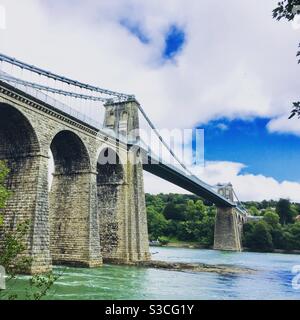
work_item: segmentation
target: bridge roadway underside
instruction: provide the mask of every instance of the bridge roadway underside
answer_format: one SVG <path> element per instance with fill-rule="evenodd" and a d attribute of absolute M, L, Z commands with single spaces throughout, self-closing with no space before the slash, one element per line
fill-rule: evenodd
<path fill-rule="evenodd" d="M 213 190 L 204 184 L 199 183 L 194 177 L 182 174 L 172 167 L 163 163 L 151 163 L 151 157 L 148 160 L 143 162 L 143 169 L 148 172 L 155 175 L 180 187 L 204 199 L 213 202 L 217 207 L 226 208 L 234 208 L 235 204 L 232 203 L 226 199 L 221 196 Z"/>

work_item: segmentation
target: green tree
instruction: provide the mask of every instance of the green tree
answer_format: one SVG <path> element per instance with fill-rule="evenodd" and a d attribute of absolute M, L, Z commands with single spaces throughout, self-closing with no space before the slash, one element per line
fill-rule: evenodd
<path fill-rule="evenodd" d="M 244 235 L 243 240 L 244 246 L 253 249 L 260 251 L 271 251 L 273 250 L 273 246 L 272 237 L 270 231 L 266 222 L 264 221 L 261 221 L 257 222 L 253 222 L 247 223 L 244 227 Z"/>
<path fill-rule="evenodd" d="M 296 223 L 288 225 L 285 228 L 285 234 L 288 239 L 287 238 L 288 248 L 290 250 L 300 250 L 300 222 L 296 222 Z"/>
<path fill-rule="evenodd" d="M 186 220 L 190 220 L 194 221 L 203 219 L 206 213 L 206 207 L 203 202 L 204 201 L 198 200 L 195 202 L 192 200 L 188 200 L 185 206 L 185 215 Z"/>
<path fill-rule="evenodd" d="M 259 216 L 260 214 L 260 213 L 256 206 L 251 206 L 248 210 L 251 215 L 255 216 Z"/>
<path fill-rule="evenodd" d="M 210 246 L 213 245 L 214 237 L 214 231 L 215 221 L 215 217 L 213 216 L 206 215 L 201 222 L 198 232 L 196 236 L 198 242 L 204 245 Z"/>
<path fill-rule="evenodd" d="M 165 202 L 162 198 L 161 195 L 153 195 L 147 194 L 145 195 L 147 207 L 152 206 L 156 211 L 161 212 L 162 212 L 165 206 Z"/>
<path fill-rule="evenodd" d="M 183 221 L 185 220 L 184 207 L 177 205 L 172 202 L 169 202 L 164 209 L 163 213 L 166 219 L 171 220 Z"/>
<path fill-rule="evenodd" d="M 148 230 L 151 240 L 157 240 L 157 239 L 165 234 L 167 227 L 167 221 L 162 213 L 156 211 L 156 210 L 153 206 L 149 206 L 147 209 L 148 226 Z"/>
<path fill-rule="evenodd" d="M 291 205 L 291 210 L 293 218 L 295 218 L 299 215 L 300 211 L 299 209 L 300 209 L 298 204 L 294 203 L 292 204 Z"/>
<path fill-rule="evenodd" d="M 195 241 L 196 239 L 195 235 L 199 222 L 197 221 L 183 221 L 179 223 L 179 226 L 177 236 L 179 240 L 184 241 Z"/>
<path fill-rule="evenodd" d="M 277 204 L 276 208 L 276 212 L 277 212 L 280 218 L 280 223 L 283 225 L 294 222 L 293 221 L 293 212 L 291 209 L 291 204 L 289 200 L 287 199 L 280 199 Z"/>
<path fill-rule="evenodd" d="M 9 171 L 5 163 L 6 162 L 0 161 L 0 210 L 4 208 L 5 206 L 6 201 L 8 198 L 10 194 L 10 192 L 5 188 L 4 183 Z M 1 219 L 3 219 L 3 215 L 1 215 Z"/>
<path fill-rule="evenodd" d="M 274 248 L 281 249 L 286 249 L 286 240 L 283 234 L 283 229 L 279 222 L 281 220 L 280 219 L 279 215 L 275 212 L 271 210 L 266 210 L 263 219 L 267 224 L 271 235 Z"/>
<path fill-rule="evenodd" d="M 269 210 L 268 209 L 265 213 L 263 218 L 265 222 L 273 228 L 274 228 L 278 227 L 279 221 L 280 220 L 279 216 L 276 212 Z"/>
<path fill-rule="evenodd" d="M 272 239 L 274 247 L 274 248 L 279 249 L 287 250 L 288 247 L 287 238 L 284 233 L 283 227 L 279 224 L 279 225 L 271 230 Z"/>

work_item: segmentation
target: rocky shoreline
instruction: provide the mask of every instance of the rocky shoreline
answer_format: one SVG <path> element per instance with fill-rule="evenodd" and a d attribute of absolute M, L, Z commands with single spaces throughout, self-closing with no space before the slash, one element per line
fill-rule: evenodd
<path fill-rule="evenodd" d="M 229 265 L 212 265 L 200 263 L 194 263 L 172 262 L 161 261 L 155 260 L 148 261 L 138 262 L 134 265 L 141 267 L 153 268 L 185 272 L 210 272 L 222 274 L 230 274 L 253 273 L 257 271 L 249 268 L 238 267 Z"/>

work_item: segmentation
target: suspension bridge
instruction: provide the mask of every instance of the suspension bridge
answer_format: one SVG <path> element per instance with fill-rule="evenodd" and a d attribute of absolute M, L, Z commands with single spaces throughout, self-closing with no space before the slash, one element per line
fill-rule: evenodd
<path fill-rule="evenodd" d="M 224 250 L 241 250 L 241 228 L 249 215 L 238 199 L 231 184 L 211 186 L 195 176 L 163 138 L 134 95 L 116 92 L 64 77 L 0 53 L 0 160 L 6 160 L 11 171 L 8 180 L 8 185 L 14 192 L 7 206 L 7 224 L 17 220 L 29 218 L 34 220 L 31 238 L 29 236 L 28 250 L 33 259 L 32 272 L 41 272 L 50 267 L 52 263 L 67 263 L 92 266 L 101 264 L 103 259 L 108 261 L 127 262 L 149 259 L 148 239 L 142 170 L 147 171 L 184 189 L 216 205 L 217 209 L 214 248 Z M 155 133 L 159 145 L 169 153 L 174 162 L 166 161 L 143 142 L 138 132 L 142 122 Z M 55 169 L 50 193 L 48 194 L 49 149 L 53 154 Z M 113 154 L 117 160 L 113 163 L 102 163 L 101 157 L 105 157 L 109 154 Z"/>

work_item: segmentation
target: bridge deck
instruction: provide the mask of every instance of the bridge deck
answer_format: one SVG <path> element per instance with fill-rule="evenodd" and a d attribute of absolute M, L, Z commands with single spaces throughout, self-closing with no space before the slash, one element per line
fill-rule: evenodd
<path fill-rule="evenodd" d="M 144 170 L 178 186 L 206 200 L 210 201 L 216 205 L 220 207 L 236 207 L 236 204 L 230 201 L 219 194 L 215 191 L 207 184 L 196 177 L 186 174 L 174 166 L 169 164 L 166 164 L 158 160 L 154 155 L 150 155 L 146 150 L 142 149 L 143 166 Z"/>

